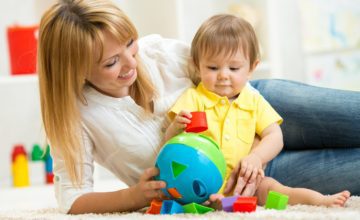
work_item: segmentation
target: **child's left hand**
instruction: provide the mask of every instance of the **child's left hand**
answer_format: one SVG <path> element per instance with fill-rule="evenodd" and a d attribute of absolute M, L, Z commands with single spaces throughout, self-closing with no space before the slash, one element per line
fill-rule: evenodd
<path fill-rule="evenodd" d="M 234 195 L 242 195 L 244 190 L 248 187 L 248 191 L 256 191 L 256 184 L 252 184 L 256 179 L 257 181 L 260 177 L 260 181 L 264 176 L 264 172 L 262 168 L 262 164 L 261 159 L 254 154 L 250 154 L 243 158 L 235 168 L 228 179 L 223 193 L 229 193 L 234 188 Z"/>
<path fill-rule="evenodd" d="M 239 176 L 243 178 L 245 182 L 252 183 L 256 180 L 257 176 L 259 175 L 262 177 L 264 177 L 264 172 L 262 168 L 262 162 L 260 157 L 253 153 L 250 153 L 250 154 L 243 158 L 240 163 L 240 167 Z"/>

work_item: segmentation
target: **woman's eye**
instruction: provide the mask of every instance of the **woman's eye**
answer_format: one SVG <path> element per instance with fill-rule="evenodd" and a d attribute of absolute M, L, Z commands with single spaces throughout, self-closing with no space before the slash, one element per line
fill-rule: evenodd
<path fill-rule="evenodd" d="M 134 40 L 132 39 L 130 39 L 130 40 L 127 44 L 126 46 L 129 47 L 133 44 Z"/>
<path fill-rule="evenodd" d="M 119 58 L 114 58 L 111 62 L 106 64 L 105 67 L 108 68 L 112 67 L 113 66 L 117 63 L 118 59 Z"/>

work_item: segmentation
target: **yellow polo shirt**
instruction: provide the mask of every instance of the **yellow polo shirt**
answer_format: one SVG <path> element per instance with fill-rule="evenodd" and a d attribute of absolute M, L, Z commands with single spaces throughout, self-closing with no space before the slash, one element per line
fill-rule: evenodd
<path fill-rule="evenodd" d="M 282 123 L 282 118 L 263 97 L 259 92 L 247 85 L 243 89 L 237 98 L 231 102 L 227 97 L 222 97 L 214 93 L 209 91 L 201 83 L 195 88 L 191 88 L 185 91 L 170 110 L 169 115 L 172 120 L 181 110 L 196 111 L 205 111 L 207 116 L 208 130 L 201 133 L 209 136 L 217 142 L 226 160 L 227 167 L 225 181 L 228 178 L 231 172 L 242 158 L 250 153 L 255 134 L 261 134 L 263 130 L 273 123 Z"/>

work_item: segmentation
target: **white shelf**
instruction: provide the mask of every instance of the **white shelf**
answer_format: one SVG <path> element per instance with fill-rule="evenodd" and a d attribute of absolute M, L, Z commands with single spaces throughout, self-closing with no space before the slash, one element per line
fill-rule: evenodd
<path fill-rule="evenodd" d="M 27 74 L 25 75 L 4 76 L 0 76 L 0 85 L 2 84 L 6 84 L 23 83 L 37 83 L 38 81 L 38 75 L 36 74 Z"/>

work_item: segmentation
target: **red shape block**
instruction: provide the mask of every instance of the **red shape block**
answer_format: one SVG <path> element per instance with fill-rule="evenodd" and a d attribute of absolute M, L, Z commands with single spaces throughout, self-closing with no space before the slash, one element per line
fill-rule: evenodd
<path fill-rule="evenodd" d="M 187 126 L 185 130 L 187 132 L 192 132 L 196 133 L 204 131 L 208 129 L 207 121 L 206 117 L 206 113 L 204 112 L 191 112 L 192 116 L 191 121 Z"/>
<path fill-rule="evenodd" d="M 37 46 L 38 30 L 38 26 L 27 26 L 29 27 L 21 26 L 15 26 L 13 27 L 8 27 L 7 31 L 7 35 L 8 39 L 10 60 L 11 73 L 12 75 L 23 74 L 31 74 L 36 73 Z"/>
<path fill-rule="evenodd" d="M 160 212 L 162 205 L 162 201 L 160 201 L 155 199 L 151 201 L 151 204 L 149 208 L 147 209 L 146 214 L 160 214 Z"/>
<path fill-rule="evenodd" d="M 233 207 L 233 211 L 236 212 L 252 212 L 256 210 L 257 200 L 257 198 L 255 197 L 239 197 L 237 201 L 234 202 Z"/>

